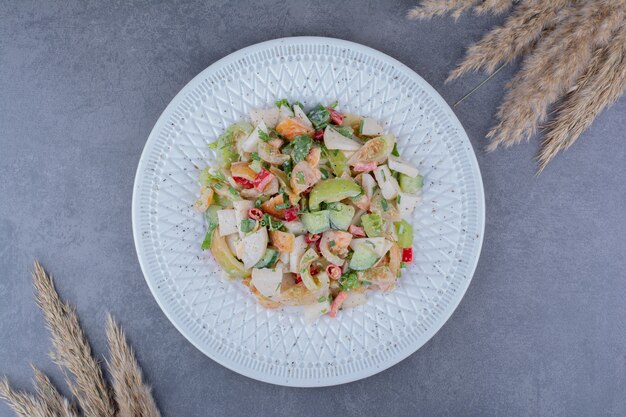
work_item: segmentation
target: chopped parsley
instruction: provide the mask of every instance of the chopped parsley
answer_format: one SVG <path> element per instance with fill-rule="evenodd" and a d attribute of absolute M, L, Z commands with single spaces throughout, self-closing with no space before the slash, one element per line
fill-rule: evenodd
<path fill-rule="evenodd" d="M 349 291 L 356 288 L 360 287 L 360 283 L 358 280 L 358 276 L 356 272 L 350 272 L 350 273 L 342 275 L 339 281 L 339 284 L 341 291 Z"/>
<path fill-rule="evenodd" d="M 267 214 L 264 214 L 264 216 L 260 223 L 261 227 L 268 227 L 270 231 L 277 230 L 283 227 L 283 222 L 272 217 Z"/>
<path fill-rule="evenodd" d="M 267 142 L 271 140 L 271 138 L 268 133 L 265 132 L 259 129 L 258 134 L 260 140 L 264 142 Z"/>
<path fill-rule="evenodd" d="M 291 155 L 294 164 L 304 160 L 308 154 L 312 146 L 313 142 L 310 136 L 306 135 L 302 135 L 295 137 L 293 141 L 288 145 L 283 148 L 283 153 Z"/>
<path fill-rule="evenodd" d="M 397 204 L 400 204 L 401 202 L 401 195 L 398 195 L 396 199 Z"/>
<path fill-rule="evenodd" d="M 275 103 L 276 107 L 280 108 L 280 107 L 284 106 L 290 108 L 291 106 L 287 99 L 285 98 L 278 100 Z"/>
<path fill-rule="evenodd" d="M 384 198 L 382 198 L 381 201 L 381 206 L 383 210 L 383 211 L 387 211 L 389 208 L 389 206 L 387 200 Z"/>
<path fill-rule="evenodd" d="M 290 178 L 293 167 L 293 161 L 290 159 L 283 163 L 282 167 L 284 172 L 287 174 L 288 178 Z"/>
<path fill-rule="evenodd" d="M 333 240 L 330 240 L 329 243 L 329 247 L 334 247 L 336 244 L 337 243 Z"/>
<path fill-rule="evenodd" d="M 217 149 L 218 145 L 218 144 L 217 140 L 216 142 L 209 143 L 208 146 L 211 149 Z"/>
<path fill-rule="evenodd" d="M 261 159 L 258 153 L 257 152 L 253 152 L 251 155 L 251 159 L 256 161 L 260 161 Z"/>
<path fill-rule="evenodd" d="M 296 180 L 298 184 L 305 184 L 304 172 L 300 171 L 296 173 Z"/>
<path fill-rule="evenodd" d="M 394 144 L 394 146 L 391 154 L 394 156 L 399 157 L 400 155 L 400 154 L 397 148 L 397 144 Z"/>
<path fill-rule="evenodd" d="M 282 203 L 284 204 L 279 204 L 275 205 L 275 208 L 279 210 L 284 209 L 290 208 L 291 206 L 291 204 L 289 203 Z"/>

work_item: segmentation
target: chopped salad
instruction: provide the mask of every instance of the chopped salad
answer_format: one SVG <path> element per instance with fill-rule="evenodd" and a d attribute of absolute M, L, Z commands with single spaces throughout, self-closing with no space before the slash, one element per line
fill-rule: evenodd
<path fill-rule="evenodd" d="M 381 124 L 372 118 L 338 112 L 336 103 L 326 106 L 320 104 L 306 111 L 303 105 L 282 99 L 274 107 L 250 111 L 250 120 L 233 124 L 209 146 L 217 153 L 221 162 L 219 167 L 207 167 L 200 174 L 201 189 L 194 207 L 205 215 L 208 230 L 201 249 L 211 251 L 216 261 L 230 278 L 241 279 L 264 307 L 304 306 L 306 318 L 311 321 L 325 314 L 335 318 L 340 309 L 358 306 L 366 301 L 367 290 L 389 291 L 394 288 L 403 268 L 413 261 L 413 228 L 403 217 L 409 216 L 420 202 L 423 179 L 415 165 L 399 156 L 393 134 L 386 132 Z"/>

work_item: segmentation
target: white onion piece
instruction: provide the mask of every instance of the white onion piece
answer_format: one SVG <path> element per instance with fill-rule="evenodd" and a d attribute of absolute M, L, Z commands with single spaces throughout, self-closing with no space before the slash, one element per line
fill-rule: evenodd
<path fill-rule="evenodd" d="M 267 297 L 273 297 L 279 294 L 283 276 L 282 268 L 277 267 L 273 269 L 264 268 L 262 269 L 253 268 L 252 273 L 251 284 L 263 295 Z"/>
<path fill-rule="evenodd" d="M 419 170 L 414 165 L 407 161 L 401 158 L 390 155 L 388 158 L 388 164 L 389 168 L 393 170 L 404 174 L 412 178 L 416 177 L 419 173 Z"/>
<path fill-rule="evenodd" d="M 329 232 L 334 234 L 334 231 L 325 231 L 322 235 L 320 242 L 320 251 L 325 259 L 331 263 L 336 265 L 340 265 L 343 263 L 343 259 L 329 251 Z"/>

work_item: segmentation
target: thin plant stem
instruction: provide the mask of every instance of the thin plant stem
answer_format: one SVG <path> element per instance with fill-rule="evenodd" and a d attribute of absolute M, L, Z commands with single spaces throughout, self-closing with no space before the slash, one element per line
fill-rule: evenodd
<path fill-rule="evenodd" d="M 467 98 L 479 89 L 485 84 L 489 81 L 504 68 L 507 64 L 505 63 L 499 67 L 491 74 L 489 76 L 467 93 L 455 103 L 454 103 L 453 107 L 455 107 L 465 100 Z"/>

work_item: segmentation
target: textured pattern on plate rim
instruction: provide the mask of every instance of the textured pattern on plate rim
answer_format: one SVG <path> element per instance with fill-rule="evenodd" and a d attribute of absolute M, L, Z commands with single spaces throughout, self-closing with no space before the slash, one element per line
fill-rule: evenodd
<path fill-rule="evenodd" d="M 484 195 L 478 166 L 469 140 L 450 108 L 424 80 L 400 62 L 368 47 L 337 39 L 304 37 L 280 39 L 257 44 L 227 56 L 200 73 L 173 99 L 152 129 L 139 163 L 133 194 L 133 230 L 138 257 L 147 282 L 159 305 L 178 330 L 205 354 L 225 366 L 244 375 L 271 383 L 295 386 L 322 386 L 349 382 L 380 372 L 416 351 L 445 323 L 463 297 L 476 267 L 482 243 L 484 227 Z M 401 154 L 417 163 L 425 178 L 424 202 L 414 213 L 416 260 L 405 272 L 396 291 L 386 294 L 375 293 L 365 305 L 342 312 L 337 321 L 326 317 L 313 326 L 305 326 L 301 316 L 290 309 L 264 310 L 241 284 L 224 280 L 211 257 L 198 249 L 204 233 L 203 219 L 190 208 L 197 193 L 197 172 L 215 157 L 207 146 L 228 124 L 245 118 L 249 109 L 266 106 L 283 97 L 301 101 L 306 105 L 339 100 L 341 109 L 375 117 L 397 136 Z"/>

